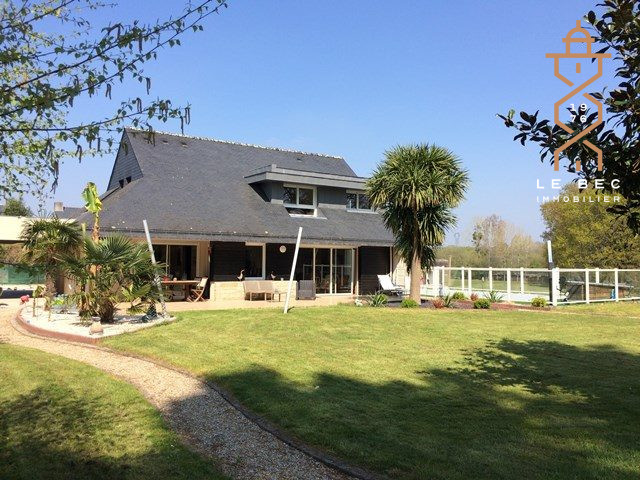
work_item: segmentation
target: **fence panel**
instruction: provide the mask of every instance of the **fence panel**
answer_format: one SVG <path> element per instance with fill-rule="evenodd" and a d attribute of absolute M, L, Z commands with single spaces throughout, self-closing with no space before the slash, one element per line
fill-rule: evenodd
<path fill-rule="evenodd" d="M 621 300 L 633 300 L 640 299 L 640 270 L 618 270 L 618 298 Z"/>
<path fill-rule="evenodd" d="M 44 284 L 44 275 L 40 272 L 23 269 L 9 265 L 0 266 L 0 285 L 10 286 L 13 285 L 25 285 Z"/>
<path fill-rule="evenodd" d="M 567 304 L 630 300 L 640 300 L 640 269 L 555 269 L 497 268 L 435 267 L 438 271 L 439 285 L 427 291 L 432 295 L 436 295 L 462 291 L 466 294 L 475 293 L 483 294 L 491 290 L 499 292 L 509 301 L 528 303 L 535 297 L 542 297 L 551 302 L 555 300 L 557 304 Z"/>

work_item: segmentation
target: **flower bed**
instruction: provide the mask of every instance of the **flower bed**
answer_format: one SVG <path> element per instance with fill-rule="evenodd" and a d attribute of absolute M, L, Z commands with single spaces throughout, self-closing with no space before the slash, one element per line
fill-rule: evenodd
<path fill-rule="evenodd" d="M 52 311 L 51 315 L 41 307 L 37 307 L 34 317 L 32 304 L 23 308 L 20 313 L 20 320 L 24 328 L 34 333 L 74 341 L 83 341 L 87 343 L 95 343 L 97 339 L 134 331 L 174 320 L 174 317 L 164 318 L 160 316 L 153 320 L 144 321 L 142 314 L 131 315 L 127 314 L 116 314 L 113 323 L 102 323 L 103 333 L 91 335 L 89 329 L 91 323 L 84 320 L 76 313 L 61 313 Z"/>

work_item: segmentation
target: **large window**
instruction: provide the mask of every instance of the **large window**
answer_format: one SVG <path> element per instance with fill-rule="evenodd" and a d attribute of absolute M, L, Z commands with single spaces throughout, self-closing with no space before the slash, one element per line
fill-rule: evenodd
<path fill-rule="evenodd" d="M 346 207 L 350 210 L 371 210 L 371 207 L 369 199 L 367 195 L 361 192 L 347 191 L 347 202 Z"/>
<path fill-rule="evenodd" d="M 264 245 L 246 245 L 245 250 L 245 261 L 244 274 L 245 278 L 264 278 L 263 266 L 265 249 Z"/>
<path fill-rule="evenodd" d="M 298 261 L 303 263 L 296 270 L 296 280 L 314 280 L 317 294 L 348 294 L 353 292 L 353 276 L 354 250 L 343 248 L 310 248 L 306 249 L 301 249 Z"/>
<path fill-rule="evenodd" d="M 283 193 L 283 204 L 289 213 L 295 215 L 315 215 L 316 201 L 316 188 L 290 185 L 285 185 Z"/>
<path fill-rule="evenodd" d="M 166 275 L 171 279 L 175 278 L 179 280 L 194 279 L 196 275 L 197 253 L 197 247 L 194 245 L 174 245 L 154 244 L 153 247 L 156 262 L 164 265 Z"/>

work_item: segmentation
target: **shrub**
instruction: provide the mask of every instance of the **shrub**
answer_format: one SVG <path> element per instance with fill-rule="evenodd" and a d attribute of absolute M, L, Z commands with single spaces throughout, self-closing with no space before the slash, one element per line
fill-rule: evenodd
<path fill-rule="evenodd" d="M 431 301 L 432 305 L 437 309 L 445 308 L 445 303 L 442 297 L 437 297 L 432 300 Z"/>
<path fill-rule="evenodd" d="M 534 297 L 531 302 L 531 306 L 537 308 L 543 308 L 547 306 L 547 300 L 541 297 Z"/>
<path fill-rule="evenodd" d="M 374 307 L 383 307 L 387 305 L 388 301 L 388 297 L 384 294 L 380 292 L 378 292 L 368 297 L 368 302 L 369 306 Z"/>
<path fill-rule="evenodd" d="M 410 298 L 406 298 L 402 300 L 400 306 L 403 308 L 413 308 L 418 307 L 418 303 L 414 300 Z"/>
<path fill-rule="evenodd" d="M 477 293 L 472 293 L 470 296 L 470 300 L 474 302 L 477 300 L 478 300 L 479 297 Z"/>
<path fill-rule="evenodd" d="M 456 303 L 455 300 L 454 295 L 449 294 L 441 298 L 443 302 L 443 306 L 446 308 L 454 308 Z"/>
<path fill-rule="evenodd" d="M 473 302 L 474 309 L 490 309 L 491 303 L 488 298 L 480 298 Z"/>
<path fill-rule="evenodd" d="M 466 299 L 466 295 L 462 292 L 456 292 L 451 295 L 451 296 L 453 300 L 464 300 Z"/>
<path fill-rule="evenodd" d="M 498 303 L 502 301 L 503 295 L 498 293 L 498 292 L 493 290 L 484 296 L 491 303 Z"/>

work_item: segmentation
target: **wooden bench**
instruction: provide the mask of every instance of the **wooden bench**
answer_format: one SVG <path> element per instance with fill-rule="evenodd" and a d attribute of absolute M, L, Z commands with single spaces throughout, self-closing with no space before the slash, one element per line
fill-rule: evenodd
<path fill-rule="evenodd" d="M 245 297 L 247 293 L 251 302 L 254 294 L 263 295 L 265 300 L 267 300 L 267 296 L 270 295 L 272 300 L 275 292 L 274 287 L 273 281 L 261 280 L 246 280 L 243 282 Z"/>

